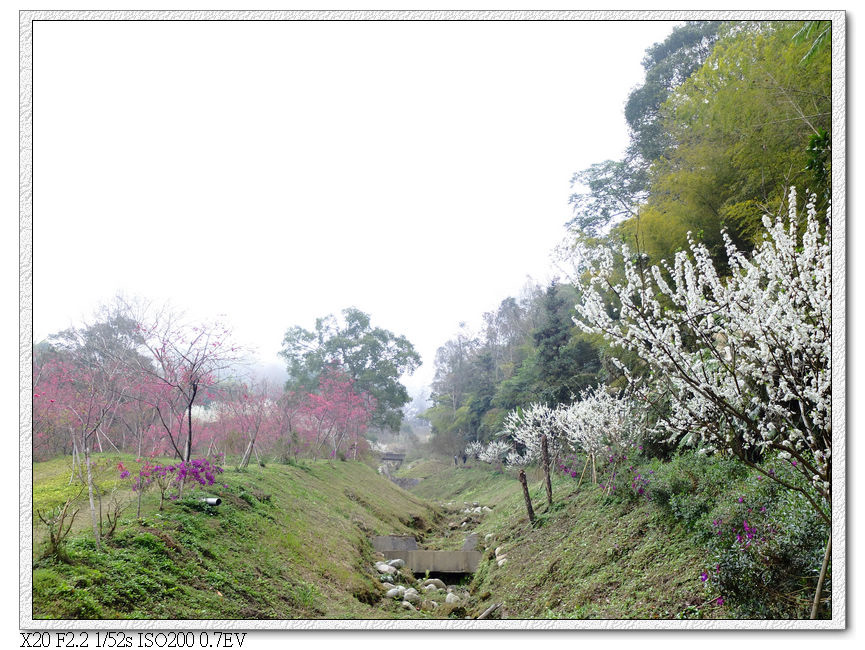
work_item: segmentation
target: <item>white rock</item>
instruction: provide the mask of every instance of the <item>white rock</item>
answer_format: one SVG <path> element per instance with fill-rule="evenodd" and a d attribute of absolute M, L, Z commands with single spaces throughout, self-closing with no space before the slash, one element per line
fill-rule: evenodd
<path fill-rule="evenodd" d="M 409 601 L 403 600 L 401 604 L 402 607 L 406 609 L 413 610 L 416 608 Z"/>
<path fill-rule="evenodd" d="M 502 558 L 497 561 L 498 566 L 501 567 L 507 562 L 507 560 L 506 558 Z"/>
<path fill-rule="evenodd" d="M 498 548 L 497 546 L 494 552 L 495 556 L 498 557 L 502 550 L 502 548 L 500 545 Z"/>
<path fill-rule="evenodd" d="M 445 600 L 446 603 L 458 603 L 460 602 L 460 598 L 453 593 L 448 593 Z"/>
<path fill-rule="evenodd" d="M 421 598 L 417 591 L 413 588 L 409 588 L 404 592 L 403 596 L 404 600 L 414 604 L 420 602 Z"/>
<path fill-rule="evenodd" d="M 403 568 L 405 565 L 405 561 L 402 559 L 394 559 L 387 562 L 388 565 L 399 569 L 399 568 Z"/>
<path fill-rule="evenodd" d="M 437 578 L 427 578 L 420 584 L 425 588 L 431 585 L 438 589 L 446 589 L 445 583 L 441 580 Z"/>
<path fill-rule="evenodd" d="M 492 539 L 493 535 L 492 533 L 488 533 L 490 534 L 486 534 L 484 538 L 484 541 L 487 542 L 491 539 Z"/>
<path fill-rule="evenodd" d="M 383 562 L 378 562 L 375 566 L 379 573 L 383 574 L 392 575 L 397 573 L 397 569 Z"/>
<path fill-rule="evenodd" d="M 388 590 L 385 595 L 386 598 L 393 598 L 400 597 L 402 593 L 399 589 L 395 588 L 391 588 L 393 589 Z"/>

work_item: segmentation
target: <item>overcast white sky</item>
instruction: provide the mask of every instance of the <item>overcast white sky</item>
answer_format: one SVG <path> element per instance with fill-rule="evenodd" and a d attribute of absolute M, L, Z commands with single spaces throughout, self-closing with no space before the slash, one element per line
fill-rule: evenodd
<path fill-rule="evenodd" d="M 78 322 L 119 291 L 173 304 L 200 318 L 225 314 L 239 341 L 255 347 L 262 362 L 275 362 L 285 330 L 295 323 L 311 329 L 316 317 L 353 305 L 371 314 L 374 324 L 407 336 L 423 356 L 425 364 L 407 384 L 414 388 L 431 380 L 435 349 L 454 334 L 461 319 L 474 324 L 505 297 L 518 293 L 529 275 L 543 283 L 551 277 L 550 251 L 564 234 L 572 172 L 620 154 L 628 140 L 622 108 L 629 90 L 641 81 L 644 49 L 669 35 L 674 22 L 39 22 L 34 28 L 34 340 Z"/>
<path fill-rule="evenodd" d="M 278 247 L 276 230 L 310 228 L 310 222 L 295 217 L 299 178 L 292 184 L 282 176 L 298 165 L 289 161 L 298 154 L 297 133 L 312 131 L 309 125 L 321 116 L 316 114 L 302 125 L 294 112 L 312 97 L 320 97 L 338 84 L 326 82 L 321 69 L 310 77 L 316 82 L 301 93 L 296 76 L 290 89 L 286 84 L 294 69 L 321 65 L 322 52 L 292 60 L 268 61 L 255 53 L 274 48 L 257 39 L 247 44 L 238 36 L 218 40 L 215 52 L 185 33 L 179 45 L 172 45 L 166 34 L 133 38 L 130 33 L 90 49 L 96 34 L 62 33 L 73 24 L 37 24 L 35 93 L 37 120 L 35 127 L 36 176 L 34 214 L 34 295 L 36 338 L 71 324 L 121 287 L 150 297 L 171 296 L 175 303 L 208 315 L 229 311 L 237 333 L 252 342 L 259 339 L 261 357 L 274 357 L 285 329 L 294 322 L 310 327 L 315 316 L 344 306 L 330 287 L 321 286 L 324 308 L 300 301 L 303 285 L 321 281 L 326 266 L 317 262 L 298 279 L 290 271 L 291 260 L 315 248 L 296 233 L 286 245 Z M 509 237 L 525 247 L 499 274 L 517 279 L 502 294 L 517 292 L 533 258 L 546 263 L 547 243 L 535 257 L 529 256 L 529 237 L 546 225 L 554 242 L 567 212 L 569 174 L 589 164 L 616 155 L 626 140 L 621 108 L 628 90 L 640 77 L 639 61 L 646 46 L 666 35 L 667 25 L 642 23 L 642 29 L 659 29 L 659 33 L 635 33 L 619 22 L 605 34 L 601 24 L 569 24 L 576 36 L 552 40 L 549 34 L 536 37 L 523 36 L 516 42 L 530 45 L 522 53 L 528 67 L 537 66 L 538 57 L 554 82 L 547 90 L 546 100 L 570 93 L 569 108 L 555 107 L 556 115 L 542 116 L 510 111 L 510 133 L 556 134 L 536 143 L 535 159 L 526 162 L 520 154 L 505 157 L 513 171 L 490 191 L 473 175 L 484 211 L 471 210 L 471 221 L 503 211 L 501 196 L 521 191 L 540 177 L 548 184 L 528 217 L 497 215 L 496 228 L 513 228 Z M 443 253 L 444 262 L 437 262 L 438 278 L 428 282 L 415 265 L 442 214 L 425 225 L 408 217 L 403 223 L 409 230 L 422 232 L 415 246 L 392 256 L 399 277 L 416 277 L 419 299 L 388 292 L 386 282 L 378 283 L 366 302 L 359 297 L 349 301 L 371 312 L 377 323 L 410 336 L 432 364 L 431 352 L 455 330 L 458 319 L 472 320 L 498 303 L 495 289 L 468 291 L 469 279 L 450 286 L 443 278 L 450 267 L 459 266 L 458 255 Z M 355 180 L 373 169 L 370 157 L 359 169 L 324 159 L 330 152 L 318 154 L 316 166 L 304 167 L 304 183 L 322 167 L 333 166 L 321 175 L 334 181 L 325 194 L 349 192 Z M 6 268 L 3 296 L 8 306 L 19 301 L 18 282 L 17 220 L 9 217 L 0 243 Z M 0 190 L 10 213 L 18 197 L 18 151 L 15 128 L 0 130 L 6 156 L 6 182 Z M 153 233 L 173 233 L 193 219 L 212 225 L 209 243 L 217 242 L 219 251 L 204 251 L 174 239 L 158 243 Z M 7 126 L 18 118 L 18 59 L 10 50 L 0 61 L 7 96 L 0 109 Z M 26 406 L 26 382 L 18 382 L 18 345 L 5 345 L 2 367 L 7 369 L 3 412 L 14 418 L 16 386 L 24 389 L 23 402 Z M 857 332 L 863 320 L 856 280 L 863 278 L 862 256 L 850 255 L 847 270 L 852 299 L 848 303 L 848 331 Z M 413 216 L 439 196 L 441 173 L 404 207 L 389 195 L 375 196 L 380 214 L 392 199 L 391 209 L 404 208 Z M 857 24 L 855 11 L 848 11 L 848 104 L 855 107 L 859 86 L 855 82 L 862 49 L 853 45 Z M 846 342 L 851 371 L 846 373 L 849 395 L 861 394 L 856 369 L 863 367 L 861 337 L 851 335 Z M 325 49 L 349 65 L 369 50 L 369 39 L 348 42 L 329 40 Z M 235 249 L 231 242 L 252 240 L 264 252 L 278 251 L 275 262 L 256 254 L 251 268 L 239 268 L 245 251 Z M 426 132 L 431 117 L 412 105 L 417 121 L 397 141 L 403 148 Z M 457 46 L 445 35 L 429 41 L 412 40 L 411 45 L 424 43 L 441 59 Z M 861 219 L 850 219 L 846 233 L 849 251 L 863 248 Z M 8 307 L 1 325 L 8 342 L 17 337 L 19 324 L 14 307 Z M 814 3 L 803 0 L 768 0 L 760 8 L 813 9 Z M 855 173 L 855 154 L 861 150 L 861 129 L 849 129 L 850 173 Z M 6 472 L 1 479 L 6 495 L 26 488 L 17 472 Z M 390 119 L 380 121 L 376 152 L 385 150 L 395 122 Z M 217 290 L 197 282 L 202 292 L 190 291 L 189 277 L 204 268 Z M 232 8 L 226 0 L 188 0 L 183 8 Z M 233 306 L 238 297 L 253 296 L 263 288 L 267 290 L 257 309 Z M 0 18 L 9 37 L 17 31 L 18 13 L 7 9 Z M 200 78 L 188 71 L 192 62 L 213 62 L 216 72 Z M 340 214 L 359 218 L 369 210 L 355 201 L 340 205 Z M 833 640 L 852 647 L 862 645 L 858 626 Z M 455 631 L 448 641 L 460 647 L 476 643 L 477 635 Z M 476 0 L 471 8 L 509 8 L 514 0 Z M 689 9 L 693 1 L 669 0 L 661 8 L 641 1 L 639 8 Z M 729 646 L 729 635 L 718 633 L 700 639 L 708 647 Z M 381 638 L 374 632 L 350 640 L 360 648 L 380 644 Z M 693 638 L 666 634 L 663 641 L 675 648 L 693 645 Z M 17 630 L 14 608 L 4 608 L 3 631 Z M 289 637 L 273 634 L 252 638 L 255 648 L 272 641 L 278 644 Z M 279 91 L 287 104 L 269 111 L 262 97 L 273 97 Z M 345 107 L 344 121 L 357 109 L 357 98 L 344 98 L 336 105 Z M 851 214 L 855 214 L 856 176 L 851 176 L 847 198 Z M 464 162 L 471 139 L 446 162 L 451 166 Z M 159 279 L 163 273 L 152 267 L 154 258 L 164 268 L 173 269 L 177 281 Z M 399 169 L 416 166 L 433 156 L 428 150 L 427 157 L 412 154 Z M 794 647 L 813 645 L 813 634 L 783 641 Z M 854 472 L 848 478 L 848 491 L 860 495 L 862 487 Z M 48 62 L 75 78 L 70 84 L 50 72 Z M 356 277 L 361 271 L 340 260 L 343 278 Z M 398 4 L 407 8 L 432 8 L 439 0 L 419 4 L 407 0 Z M 726 9 L 753 9 L 753 2 L 725 2 Z M 14 584 L 15 563 L 6 563 L 5 584 Z M 184 85 L 171 76 L 189 76 L 191 85 L 186 93 L 175 92 Z M 849 579 L 861 585 L 861 562 L 851 569 Z M 349 155 L 351 142 L 336 142 L 340 158 Z M 7 536 L 2 549 L 13 555 L 17 550 L 12 536 Z M 573 3 L 554 0 L 543 5 L 550 8 L 573 8 Z M 7 454 L 14 455 L 17 438 L 6 435 Z M 861 598 L 848 610 L 851 619 L 862 613 Z M 402 52 L 387 63 L 394 66 L 412 59 Z M 44 3 L 21 0 L 16 7 L 44 8 Z M 600 83 L 585 79 L 594 67 L 602 73 Z M 167 184 L 163 179 L 180 167 L 183 176 Z M 851 539 L 855 540 L 859 518 L 850 518 Z M 233 195 L 247 195 L 224 205 L 216 199 Z M 220 86 L 203 93 L 204 80 L 219 82 Z M 863 445 L 849 449 L 861 465 Z M 76 8 L 67 0 L 56 0 L 51 7 Z M 495 641 L 507 647 L 520 644 L 511 637 Z M 566 57 L 541 55 L 571 47 Z M 298 8 L 296 0 L 284 0 L 280 8 Z M 481 139 L 477 124 L 469 123 L 473 138 Z M 107 220 L 116 226 L 102 233 L 98 227 Z M 122 1 L 109 0 L 99 5 L 120 8 Z M 489 154 L 487 169 L 503 162 Z M 250 278 L 238 291 L 234 277 Z M 255 85 L 261 77 L 273 81 L 261 89 Z M 263 213 L 250 209 L 260 204 L 270 207 Z M 757 632 L 741 632 L 750 640 L 757 640 Z M 193 151 L 192 142 L 203 142 L 208 145 Z M 146 0 L 124 8 L 144 8 Z M 105 95 L 110 87 L 115 94 L 110 103 Z M 498 113 L 510 110 L 510 105 L 496 106 Z M 274 175 L 285 182 L 270 187 Z M 339 233 L 336 225 L 326 231 L 331 236 Z M 220 225 L 234 215 L 231 228 Z M 851 414 L 855 418 L 857 402 L 851 401 Z M 334 137 L 333 127 L 324 126 L 325 133 Z M 246 133 L 268 136 L 244 139 Z M 279 124 L 265 123 L 276 114 Z M 9 50 L 14 46 L 12 37 L 5 40 Z M 455 97 L 453 105 L 468 111 Z M 294 147 L 277 152 L 288 141 Z M 491 42 L 478 51 L 490 52 Z M 500 51 L 495 61 L 507 61 Z M 544 641 L 529 633 L 529 641 Z M 520 184 L 509 182 L 521 174 Z M 462 4 L 448 0 L 445 7 Z M 462 65 L 450 74 L 462 74 Z M 521 105 L 522 92 L 513 101 Z M 431 341 L 425 348 L 420 336 Z M 121 23 L 113 23 L 106 36 Z M 319 196 L 315 205 L 326 205 Z M 511 8 L 525 8 L 525 1 Z M 390 153 L 398 147 L 390 141 Z M 10 498 L 4 507 L 14 507 Z"/>

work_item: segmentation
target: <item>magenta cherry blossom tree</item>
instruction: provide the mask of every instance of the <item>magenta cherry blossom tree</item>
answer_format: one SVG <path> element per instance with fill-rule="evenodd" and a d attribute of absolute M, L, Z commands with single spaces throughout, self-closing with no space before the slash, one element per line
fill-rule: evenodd
<path fill-rule="evenodd" d="M 195 441 L 193 407 L 206 390 L 218 383 L 222 376 L 242 361 L 242 353 L 239 347 L 231 342 L 229 329 L 219 323 L 188 323 L 177 314 L 165 308 L 156 312 L 146 313 L 137 317 L 137 331 L 141 338 L 143 357 L 150 363 L 139 363 L 137 369 L 141 376 L 137 398 L 155 410 L 158 421 L 177 457 L 186 462 L 190 462 Z"/>

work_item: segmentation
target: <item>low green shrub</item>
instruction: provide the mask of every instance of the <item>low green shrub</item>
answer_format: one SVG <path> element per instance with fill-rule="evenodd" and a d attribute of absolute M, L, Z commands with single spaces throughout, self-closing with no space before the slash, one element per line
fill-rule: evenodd
<path fill-rule="evenodd" d="M 809 614 L 826 544 L 830 531 L 803 494 L 788 489 L 754 471 L 745 480 L 738 483 L 711 511 L 708 563 L 701 576 L 712 596 L 722 599 L 738 618 L 806 618 Z M 764 465 L 769 471 L 783 473 L 783 479 L 795 485 L 802 485 L 796 472 L 790 471 L 783 462 L 771 461 Z M 831 592 L 831 574 L 822 591 L 827 600 Z M 823 615 L 830 613 L 832 603 L 827 603 Z"/>

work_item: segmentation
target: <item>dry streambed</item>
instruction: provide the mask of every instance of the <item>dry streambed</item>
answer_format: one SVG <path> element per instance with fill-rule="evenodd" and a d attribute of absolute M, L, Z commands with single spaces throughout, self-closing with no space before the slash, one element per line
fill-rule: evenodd
<path fill-rule="evenodd" d="M 416 551 L 429 552 L 425 549 L 417 549 L 416 540 L 398 536 L 377 538 L 376 545 L 381 548 L 391 540 L 402 548 L 404 557 L 394 557 L 394 552 L 384 553 L 380 551 L 375 554 L 376 560 L 373 567 L 386 590 L 383 596 L 383 603 L 386 607 L 393 603 L 410 612 L 429 612 L 438 618 L 456 617 L 469 619 L 477 617 L 478 612 L 474 612 L 471 593 L 463 573 L 441 574 L 442 578 L 429 576 L 430 571 L 426 571 L 424 578 L 416 578 L 407 564 L 407 558 Z M 454 501 L 440 504 L 447 522 L 438 537 L 426 537 L 424 545 L 430 550 L 453 546 L 462 540 L 460 551 L 435 551 L 443 555 L 476 554 L 476 558 L 493 543 L 493 534 L 486 534 L 482 541 L 473 530 L 492 509 L 477 502 L 463 502 L 461 506 Z M 495 548 L 495 557 L 499 567 L 508 560 L 499 548 Z M 413 566 L 414 570 L 419 573 L 418 566 Z M 449 577 L 457 579 L 452 582 Z"/>

